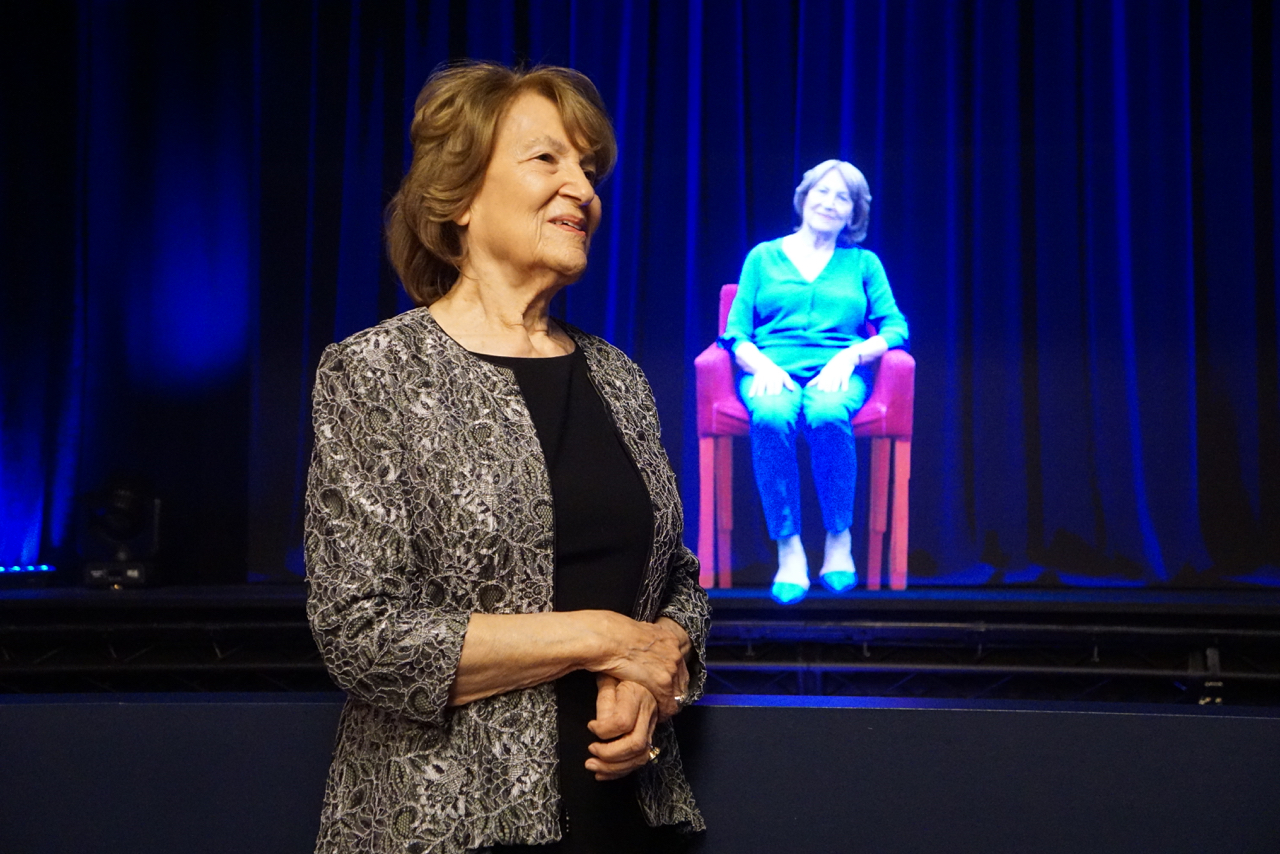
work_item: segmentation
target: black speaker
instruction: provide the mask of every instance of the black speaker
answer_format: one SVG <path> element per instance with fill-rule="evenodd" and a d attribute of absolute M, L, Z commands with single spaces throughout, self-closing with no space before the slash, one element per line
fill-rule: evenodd
<path fill-rule="evenodd" d="M 90 586 L 113 587 L 138 587 L 155 583 L 160 552 L 161 501 L 139 480 L 114 476 L 102 491 L 85 496 L 82 500 L 80 535 L 80 552 L 84 562 L 84 582 Z"/>

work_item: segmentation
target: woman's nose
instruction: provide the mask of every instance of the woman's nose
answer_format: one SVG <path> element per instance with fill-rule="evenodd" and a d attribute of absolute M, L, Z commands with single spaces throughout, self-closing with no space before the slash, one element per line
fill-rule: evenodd
<path fill-rule="evenodd" d="M 580 167 L 574 167 L 574 172 L 562 188 L 562 193 L 575 201 L 581 207 L 585 207 L 591 203 L 595 196 L 594 186 Z"/>

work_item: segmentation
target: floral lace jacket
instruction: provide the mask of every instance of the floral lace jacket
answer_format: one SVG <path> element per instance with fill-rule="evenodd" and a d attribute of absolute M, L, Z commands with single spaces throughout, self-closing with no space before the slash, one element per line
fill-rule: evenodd
<path fill-rule="evenodd" d="M 532 423 L 512 372 L 471 355 L 441 329 L 427 310 L 416 308 L 326 348 L 318 372 L 312 409 L 316 439 L 307 488 L 305 545 L 309 587 L 308 617 L 329 672 L 348 694 L 326 791 L 317 850 L 321 852 L 459 852 L 502 844 L 540 844 L 560 838 L 554 687 L 546 684 L 446 709 L 446 701 L 471 613 L 535 613 L 553 609 L 553 522 L 549 477 Z M 645 621 L 666 615 L 685 627 L 692 641 L 690 700 L 702 695 L 709 609 L 693 555 L 681 544 L 682 514 L 674 475 L 661 444 L 653 396 L 638 366 L 601 339 L 567 328 L 587 359 L 590 373 L 647 485 L 654 511 L 654 541 L 632 617 Z M 655 732 L 659 760 L 637 771 L 642 810 L 652 825 L 675 824 L 699 831 L 704 825 L 684 776 L 673 732 L 667 723 Z"/>

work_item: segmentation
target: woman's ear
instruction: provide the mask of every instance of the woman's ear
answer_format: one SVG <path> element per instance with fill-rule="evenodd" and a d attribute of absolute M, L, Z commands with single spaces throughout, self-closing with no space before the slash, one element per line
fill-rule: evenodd
<path fill-rule="evenodd" d="M 471 206 L 469 205 L 453 218 L 453 222 L 460 227 L 465 227 L 469 224 L 471 217 Z"/>

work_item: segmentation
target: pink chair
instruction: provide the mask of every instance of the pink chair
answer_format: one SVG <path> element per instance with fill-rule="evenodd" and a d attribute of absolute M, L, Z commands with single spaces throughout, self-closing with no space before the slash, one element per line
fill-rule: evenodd
<path fill-rule="evenodd" d="M 889 532 L 889 588 L 899 591 L 907 587 L 908 511 L 915 366 L 912 355 L 894 348 L 879 359 L 872 394 L 853 419 L 854 436 L 871 439 L 870 480 L 869 553 L 865 571 L 867 589 L 880 589 L 885 532 Z M 749 434 L 749 416 L 737 393 L 731 354 L 714 342 L 695 359 L 700 482 L 698 555 L 701 565 L 700 582 L 705 587 L 731 587 L 731 537 L 733 526 L 733 437 Z M 723 335 L 737 284 L 725 284 L 720 291 L 718 330 Z M 892 494 L 892 517 L 888 514 Z"/>

